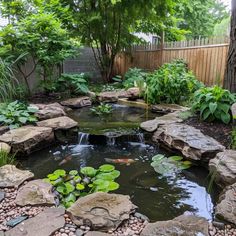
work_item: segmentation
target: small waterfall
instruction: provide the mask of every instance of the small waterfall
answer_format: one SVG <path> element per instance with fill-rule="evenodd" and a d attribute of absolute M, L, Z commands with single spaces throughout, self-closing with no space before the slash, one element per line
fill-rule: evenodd
<path fill-rule="evenodd" d="M 110 146 L 116 145 L 115 144 L 115 140 L 116 142 L 115 137 L 106 137 L 107 141 L 107 145 Z"/>
<path fill-rule="evenodd" d="M 144 143 L 145 142 L 144 138 L 144 134 L 140 132 L 140 133 L 137 134 L 138 140 L 140 143 Z"/>
<path fill-rule="evenodd" d="M 78 145 L 88 145 L 89 143 L 89 134 L 87 133 L 79 132 L 78 137 Z"/>

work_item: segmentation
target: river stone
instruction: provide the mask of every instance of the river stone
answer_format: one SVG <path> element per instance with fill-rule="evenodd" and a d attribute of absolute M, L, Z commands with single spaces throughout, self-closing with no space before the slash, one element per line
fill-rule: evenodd
<path fill-rule="evenodd" d="M 188 107 L 184 107 L 176 104 L 158 104 L 156 105 L 152 105 L 151 107 L 151 111 L 154 112 L 164 114 L 170 113 L 178 111 L 182 112 L 184 111 L 188 111 L 189 109 Z"/>
<path fill-rule="evenodd" d="M 215 157 L 218 152 L 224 151 L 225 147 L 223 146 L 217 141 L 211 137 L 205 135 L 199 130 L 191 126 L 184 124 L 180 124 L 175 123 L 171 124 L 168 124 L 160 126 L 153 136 L 153 141 L 156 142 L 160 141 L 162 143 L 172 149 L 179 150 L 187 159 L 195 161 L 209 162 L 209 160 Z"/>
<path fill-rule="evenodd" d="M 91 106 L 92 104 L 91 99 L 89 97 L 85 96 L 81 97 L 75 98 L 72 98 L 61 102 L 61 105 L 66 106 L 72 108 L 81 108 L 87 106 Z"/>
<path fill-rule="evenodd" d="M 46 120 L 38 122 L 37 121 L 37 126 L 42 127 L 49 127 L 53 129 L 54 130 L 67 130 L 72 128 L 77 127 L 78 123 L 76 122 L 72 119 L 66 116 L 62 116 L 64 117 L 60 117 Z"/>
<path fill-rule="evenodd" d="M 214 173 L 214 179 L 216 183 L 223 187 L 231 184 L 236 183 L 236 151 L 234 150 L 226 150 L 223 152 L 218 153 L 214 159 L 210 160 L 209 164 L 210 172 Z"/>
<path fill-rule="evenodd" d="M 47 146 L 54 141 L 54 133 L 52 129 L 52 128 L 45 127 L 25 126 L 20 128 L 11 130 L 4 134 L 0 136 L 0 141 L 7 143 L 11 146 L 12 150 L 13 153 L 24 154 L 29 154 L 33 152 L 34 151 L 38 150 Z"/>
<path fill-rule="evenodd" d="M 140 127 L 144 130 L 148 132 L 152 132 L 156 131 L 159 126 L 167 124 L 166 125 L 174 123 L 179 123 L 183 121 L 182 119 L 178 117 L 179 113 L 180 112 L 174 112 L 158 117 L 154 118 L 156 119 L 151 120 L 141 123 Z"/>
<path fill-rule="evenodd" d="M 182 215 L 172 220 L 166 221 L 160 221 L 153 223 L 149 223 L 144 229 L 141 234 L 141 236 L 208 236 L 208 223 L 206 219 L 201 217 L 193 216 L 188 216 Z"/>
<path fill-rule="evenodd" d="M 32 106 L 36 106 L 39 109 L 37 113 L 36 111 L 36 117 L 40 120 L 44 120 L 58 117 L 65 116 L 66 114 L 64 110 L 64 107 L 62 106 L 58 103 L 52 103 L 50 104 L 32 104 Z"/>
<path fill-rule="evenodd" d="M 227 221 L 236 225 L 236 183 L 225 188 L 219 199 L 219 201 L 217 205 L 216 204 L 215 213 L 216 217 L 222 220 L 223 220 Z"/>
<path fill-rule="evenodd" d="M 3 142 L 0 142 L 0 151 L 4 151 L 8 153 L 10 153 L 11 149 L 11 147 L 7 144 Z"/>
<path fill-rule="evenodd" d="M 65 222 L 65 220 L 64 216 L 65 210 L 62 208 L 48 208 L 34 217 L 22 222 L 12 229 L 6 232 L 4 236 L 49 236 L 59 229 L 64 226 Z"/>
<path fill-rule="evenodd" d="M 94 230 L 105 231 L 116 228 L 125 220 L 129 219 L 129 215 L 135 211 L 136 207 L 130 200 L 130 197 L 126 195 L 116 194 L 110 194 L 101 192 L 97 192 L 87 196 L 80 198 L 67 210 L 72 217 L 74 223 L 79 226 L 83 225 L 85 222 L 89 222 Z"/>
<path fill-rule="evenodd" d="M 56 205 L 56 200 L 55 202 L 56 197 L 54 193 L 53 192 L 53 187 L 51 184 L 44 181 L 40 179 L 36 180 L 34 180 L 29 182 L 25 185 L 21 187 L 18 191 L 15 201 L 16 204 L 20 206 L 33 205 Z"/>
<path fill-rule="evenodd" d="M 99 101 L 102 102 L 106 102 L 110 103 L 117 102 L 119 98 L 128 98 L 129 96 L 127 92 L 127 91 L 122 89 L 122 90 L 115 91 L 111 91 L 103 92 L 99 94 L 98 93 L 98 97 L 97 95 Z"/>
<path fill-rule="evenodd" d="M 5 165 L 1 167 L 0 168 L 0 188 L 9 187 L 17 187 L 25 181 L 33 178 L 34 176 L 35 175 L 31 172 L 26 170 L 21 170 L 17 168 L 13 165 Z"/>

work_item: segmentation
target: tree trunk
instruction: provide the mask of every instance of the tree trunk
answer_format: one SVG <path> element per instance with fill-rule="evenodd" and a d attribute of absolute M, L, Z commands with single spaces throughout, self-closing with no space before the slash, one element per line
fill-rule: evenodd
<path fill-rule="evenodd" d="M 234 0 L 232 0 L 232 8 L 231 23 L 230 42 L 229 51 L 228 55 L 226 68 L 224 82 L 224 87 L 232 92 L 236 92 L 236 1 Z"/>

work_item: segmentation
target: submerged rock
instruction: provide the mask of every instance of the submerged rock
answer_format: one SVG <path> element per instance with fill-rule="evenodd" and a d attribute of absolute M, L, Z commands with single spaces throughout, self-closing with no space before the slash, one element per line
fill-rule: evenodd
<path fill-rule="evenodd" d="M 65 222 L 64 214 L 65 210 L 62 208 L 48 208 L 36 216 L 21 223 L 17 225 L 17 226 L 10 230 L 5 233 L 5 236 L 47 236 L 51 235 L 57 230 L 64 226 Z"/>
<path fill-rule="evenodd" d="M 27 216 L 19 216 L 15 218 L 10 220 L 6 223 L 7 226 L 14 227 L 18 224 L 27 219 L 29 217 Z"/>
<path fill-rule="evenodd" d="M 233 184 L 236 183 L 236 151 L 234 150 L 226 150 L 223 152 L 218 153 L 214 159 L 210 160 L 209 165 L 210 170 L 213 174 L 214 172 L 214 179 L 216 183 L 223 187 L 227 185 Z"/>
<path fill-rule="evenodd" d="M 62 117 L 55 118 L 42 121 L 38 122 L 37 121 L 37 126 L 42 127 L 49 127 L 53 129 L 54 130 L 60 130 L 58 129 L 65 130 L 70 129 L 75 127 L 79 124 L 72 119 L 66 116 L 62 116 Z"/>
<path fill-rule="evenodd" d="M 201 217 L 193 216 L 188 216 L 182 215 L 172 220 L 166 221 L 159 221 L 155 223 L 149 223 L 144 229 L 141 234 L 141 236 L 208 236 L 208 223 L 206 219 Z"/>
<path fill-rule="evenodd" d="M 236 183 L 225 188 L 219 199 L 219 201 L 217 205 L 216 204 L 215 213 L 216 217 L 222 220 L 223 220 L 227 221 L 236 225 Z"/>
<path fill-rule="evenodd" d="M 201 131 L 195 128 L 188 125 L 183 124 L 179 124 L 168 124 L 160 126 L 153 136 L 153 141 L 157 142 L 159 141 L 170 148 L 173 149 L 179 150 L 186 158 L 191 160 L 196 161 L 208 162 L 211 158 L 214 158 L 217 153 L 224 151 L 225 147 L 220 144 L 219 142 L 212 138 L 203 134 Z"/>
<path fill-rule="evenodd" d="M 16 204 L 21 206 L 32 205 L 56 205 L 56 196 L 53 192 L 53 186 L 49 183 L 47 183 L 42 180 L 38 179 L 39 180 L 34 180 L 29 182 L 25 185 L 21 187 L 18 191 L 15 201 Z"/>
<path fill-rule="evenodd" d="M 188 107 L 184 107 L 176 104 L 160 104 L 156 105 L 152 105 L 151 107 L 151 111 L 154 112 L 164 114 L 170 113 L 178 111 L 184 112 L 182 111 L 188 111 L 189 109 Z"/>
<path fill-rule="evenodd" d="M 13 165 L 5 165 L 1 167 L 0 168 L 0 186 L 1 188 L 8 187 L 17 187 L 25 181 L 34 177 L 34 175 L 32 172 L 25 170 L 21 170 L 17 168 Z"/>
<path fill-rule="evenodd" d="M 156 131 L 159 126 L 162 125 L 166 125 L 174 123 L 179 123 L 183 121 L 182 119 L 178 117 L 179 113 L 180 112 L 175 112 L 162 116 L 154 118 L 156 119 L 151 120 L 141 123 L 140 127 L 144 130 L 148 132 L 152 132 Z"/>
<path fill-rule="evenodd" d="M 63 106 L 62 106 L 58 103 L 52 103 L 50 104 L 32 104 L 32 106 L 36 106 L 39 110 L 35 115 L 40 120 L 44 120 L 58 117 L 65 116 L 66 114 L 64 110 Z"/>
<path fill-rule="evenodd" d="M 123 221 L 129 219 L 129 215 L 135 211 L 136 207 L 130 200 L 130 197 L 126 195 L 116 194 L 111 194 L 99 192 L 78 199 L 68 210 L 72 217 L 73 222 L 77 225 L 80 226 L 86 222 L 95 230 L 108 231 L 108 230 L 117 228 Z"/>
<path fill-rule="evenodd" d="M 12 150 L 13 153 L 24 154 L 29 154 L 36 150 L 40 149 L 49 145 L 54 141 L 54 134 L 52 128 L 42 127 L 29 126 L 25 126 L 20 128 L 11 130 L 4 134 L 0 136 L 0 141 L 7 143 L 11 146 Z"/>
<path fill-rule="evenodd" d="M 85 96 L 84 97 L 74 98 L 69 99 L 61 102 L 61 105 L 66 106 L 72 108 L 81 108 L 87 106 L 91 106 L 92 104 L 91 99 L 89 97 Z"/>

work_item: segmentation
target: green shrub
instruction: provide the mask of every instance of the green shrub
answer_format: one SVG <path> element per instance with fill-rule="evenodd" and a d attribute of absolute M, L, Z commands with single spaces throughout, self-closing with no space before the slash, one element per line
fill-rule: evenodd
<path fill-rule="evenodd" d="M 146 73 L 141 70 L 143 69 L 135 68 L 130 68 L 126 73 L 124 77 L 123 87 L 124 85 L 125 89 L 128 89 L 132 87 L 138 87 L 143 86 L 144 88 Z"/>
<path fill-rule="evenodd" d="M 37 120 L 36 116 L 33 114 L 38 111 L 38 109 L 34 107 L 29 106 L 26 104 L 18 101 L 14 101 L 14 102 L 6 104 L 1 104 L 0 107 L 0 126 L 2 125 L 6 125 L 10 127 L 10 129 L 18 128 L 19 127 L 26 124 L 31 123 L 35 123 Z"/>
<path fill-rule="evenodd" d="M 165 103 L 175 103 L 179 104 L 184 101 L 188 101 L 191 97 L 193 93 L 203 85 L 197 80 L 191 71 L 188 71 L 186 64 L 181 60 L 176 60 L 171 63 L 167 63 L 153 73 L 150 73 L 147 77 L 146 82 L 147 80 L 147 86 L 146 90 L 145 95 L 147 102 L 152 104 Z"/>
<path fill-rule="evenodd" d="M 235 96 L 228 91 L 218 86 L 213 86 L 215 87 L 208 87 L 202 88 L 195 92 L 194 97 L 192 108 L 193 112 L 199 112 L 200 114 L 200 118 L 204 120 L 212 121 L 217 120 L 221 121 L 227 124 L 231 121 L 231 117 L 230 110 L 231 106 L 235 101 Z"/>
<path fill-rule="evenodd" d="M 60 169 L 55 171 L 51 174 L 47 175 L 45 181 L 51 183 L 56 189 L 60 196 L 60 202 L 67 208 L 71 206 L 78 198 L 95 192 L 106 192 L 113 191 L 119 188 L 119 184 L 114 181 L 115 179 L 119 177 L 120 173 L 113 165 L 105 164 L 96 169 L 92 167 L 85 167 L 81 168 L 79 173 L 77 170 L 73 170 L 68 173 L 65 171 Z"/>
<path fill-rule="evenodd" d="M 9 154 L 8 152 L 1 150 L 0 153 L 0 167 L 8 164 L 14 164 L 15 160 L 15 155 L 13 154 Z"/>

